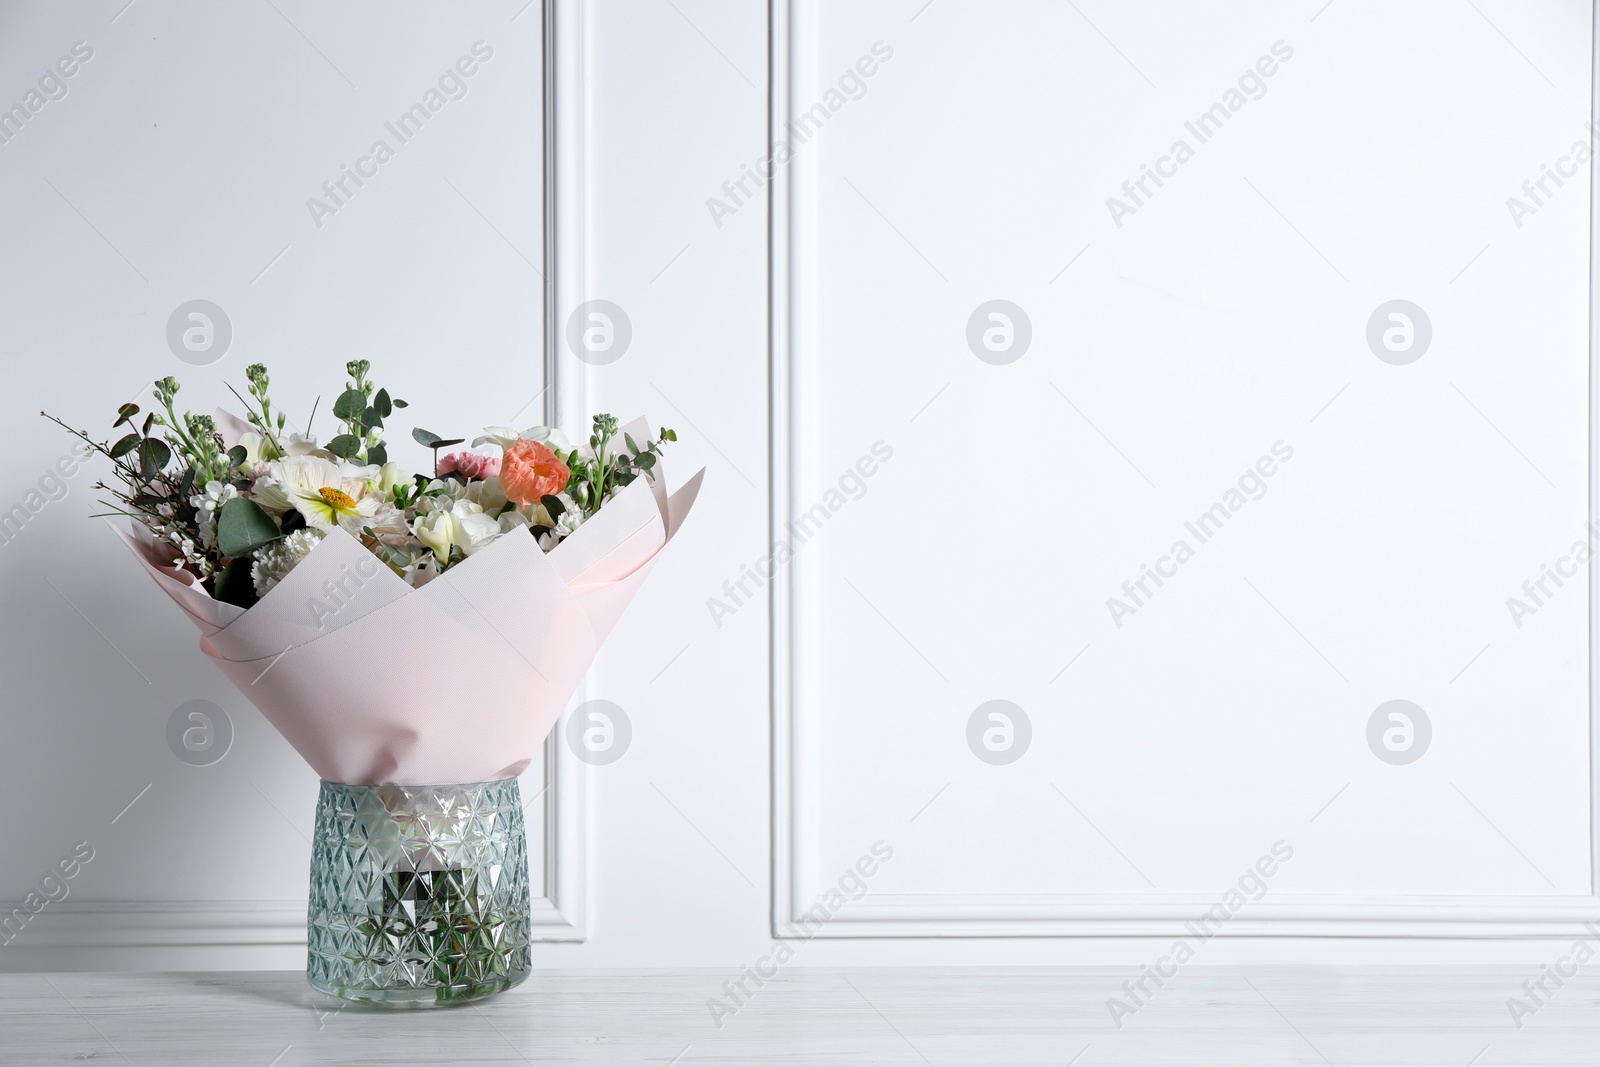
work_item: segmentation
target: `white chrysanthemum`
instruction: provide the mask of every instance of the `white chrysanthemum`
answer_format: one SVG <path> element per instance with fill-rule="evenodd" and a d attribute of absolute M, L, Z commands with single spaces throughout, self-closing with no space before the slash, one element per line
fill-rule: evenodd
<path fill-rule="evenodd" d="M 324 537 L 323 531 L 310 527 L 295 531 L 279 541 L 255 551 L 251 571 L 252 579 L 258 596 L 264 596 L 290 572 Z"/>

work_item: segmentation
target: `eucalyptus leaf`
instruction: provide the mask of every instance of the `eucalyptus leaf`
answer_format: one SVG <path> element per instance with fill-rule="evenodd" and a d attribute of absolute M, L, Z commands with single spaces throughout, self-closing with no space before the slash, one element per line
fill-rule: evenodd
<path fill-rule="evenodd" d="M 412 436 L 415 441 L 425 447 L 435 447 L 441 443 L 443 439 L 430 431 L 418 427 L 412 430 Z"/>
<path fill-rule="evenodd" d="M 566 505 L 559 497 L 549 494 L 541 496 L 541 503 L 545 508 L 552 520 L 559 520 L 566 509 Z"/>
<path fill-rule="evenodd" d="M 114 444 L 110 450 L 110 454 L 113 459 L 119 458 L 133 451 L 139 445 L 140 437 L 138 433 L 129 433 Z"/>
<path fill-rule="evenodd" d="M 351 459 L 360 451 L 361 445 L 360 439 L 350 434 L 340 434 L 326 444 L 327 450 L 337 456 L 344 459 Z"/>
<path fill-rule="evenodd" d="M 161 472 L 171 458 L 171 451 L 166 443 L 156 438 L 144 438 L 140 443 L 138 451 L 141 476 L 147 481 L 152 479 Z"/>
<path fill-rule="evenodd" d="M 119 417 L 113 425 L 113 429 L 121 425 L 125 422 L 129 421 L 138 413 L 140 409 L 136 404 L 130 403 L 125 403 L 119 407 L 118 412 Z"/>
<path fill-rule="evenodd" d="M 387 418 L 392 412 L 391 400 L 386 389 L 380 388 L 374 398 L 373 405 L 380 417 Z"/>
<path fill-rule="evenodd" d="M 334 403 L 333 412 L 336 417 L 347 422 L 353 421 L 359 418 L 366 408 L 366 399 L 361 391 L 354 389 L 346 389 Z"/>
<path fill-rule="evenodd" d="M 368 429 L 379 428 L 383 426 L 382 417 L 376 408 L 372 406 L 368 406 L 364 411 L 360 419 L 361 425 Z"/>
<path fill-rule="evenodd" d="M 409 406 L 407 402 L 398 398 L 392 400 L 393 406 L 397 408 L 404 408 Z"/>
<path fill-rule="evenodd" d="M 247 609 L 254 605 L 258 599 L 251 574 L 252 560 L 247 554 L 233 559 L 215 576 L 215 596 L 217 600 Z"/>
<path fill-rule="evenodd" d="M 256 502 L 244 497 L 234 497 L 225 502 L 217 519 L 217 546 L 222 555 L 231 559 L 246 557 L 255 550 L 280 538 L 283 534 L 277 523 Z"/>
<path fill-rule="evenodd" d="M 230 468 L 235 468 L 241 466 L 247 459 L 248 453 L 245 447 L 241 445 L 236 445 L 228 451 L 228 456 L 230 463 Z"/>
<path fill-rule="evenodd" d="M 388 458 L 385 446 L 381 443 L 371 446 L 367 451 L 367 463 L 370 464 L 382 465 L 388 462 Z"/>

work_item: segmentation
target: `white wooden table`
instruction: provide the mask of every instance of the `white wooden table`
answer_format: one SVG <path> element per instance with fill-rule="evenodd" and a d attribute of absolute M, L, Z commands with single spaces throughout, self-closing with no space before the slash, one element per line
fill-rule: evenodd
<path fill-rule="evenodd" d="M 444 1064 L 656 1064 L 932 1065 L 1273 1064 L 1473 1065 L 1600 1064 L 1600 973 L 1578 972 L 1517 1028 L 1506 1003 L 1539 968 L 1336 968 L 1186 969 L 1118 1028 L 1106 1003 L 1135 972 L 1109 969 L 784 969 L 718 1028 L 706 1004 L 732 976 L 726 972 L 538 972 L 517 990 L 478 1006 L 402 1013 L 343 1008 L 311 992 L 298 972 L 0 975 L 0 1065 L 129 1064 L 141 1067 Z"/>

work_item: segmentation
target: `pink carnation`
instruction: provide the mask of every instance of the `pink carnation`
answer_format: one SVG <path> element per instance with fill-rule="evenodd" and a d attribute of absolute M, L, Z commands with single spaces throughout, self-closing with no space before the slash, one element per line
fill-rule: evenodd
<path fill-rule="evenodd" d="M 446 455 L 440 459 L 436 471 L 436 476 L 440 477 L 453 472 L 459 473 L 469 480 L 496 477 L 500 471 L 501 461 L 499 457 L 487 456 L 472 452 L 465 451 Z"/>

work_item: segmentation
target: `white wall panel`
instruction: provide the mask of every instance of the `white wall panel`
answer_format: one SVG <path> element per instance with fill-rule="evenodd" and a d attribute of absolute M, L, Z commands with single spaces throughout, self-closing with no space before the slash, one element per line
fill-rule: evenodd
<path fill-rule="evenodd" d="M 1589 132 L 1591 29 L 1588 5 L 1337 4 L 1316 15 L 1274 4 L 845 4 L 794 0 L 775 46 L 789 64 L 773 125 L 794 158 L 779 174 L 775 404 L 780 411 L 776 524 L 814 513 L 826 531 L 796 549 L 779 610 L 779 927 L 879 837 L 895 842 L 896 859 L 828 934 L 1154 932 L 1204 908 L 1277 840 L 1295 850 L 1231 932 L 1439 932 L 1467 918 L 1528 926 L 1593 914 L 1588 568 L 1547 589 L 1534 613 L 1514 618 L 1506 601 L 1589 534 Z M 1397 766 L 1368 748 L 1368 718 L 1397 698 L 1422 707 L 1432 732 L 1423 757 Z M 968 719 L 988 700 L 1014 701 L 1032 728 L 1014 763 L 989 764 L 968 747 Z M 1368 346 L 1368 319 L 1397 298 L 1420 308 L 1432 340 L 1400 354 Z M 852 472 L 877 441 L 893 455 L 868 479 Z M 1568 174 L 1528 197 L 1544 162 Z M 998 353 L 970 341 L 996 325 Z M 983 309 L 1008 300 L 1004 323 Z"/>

